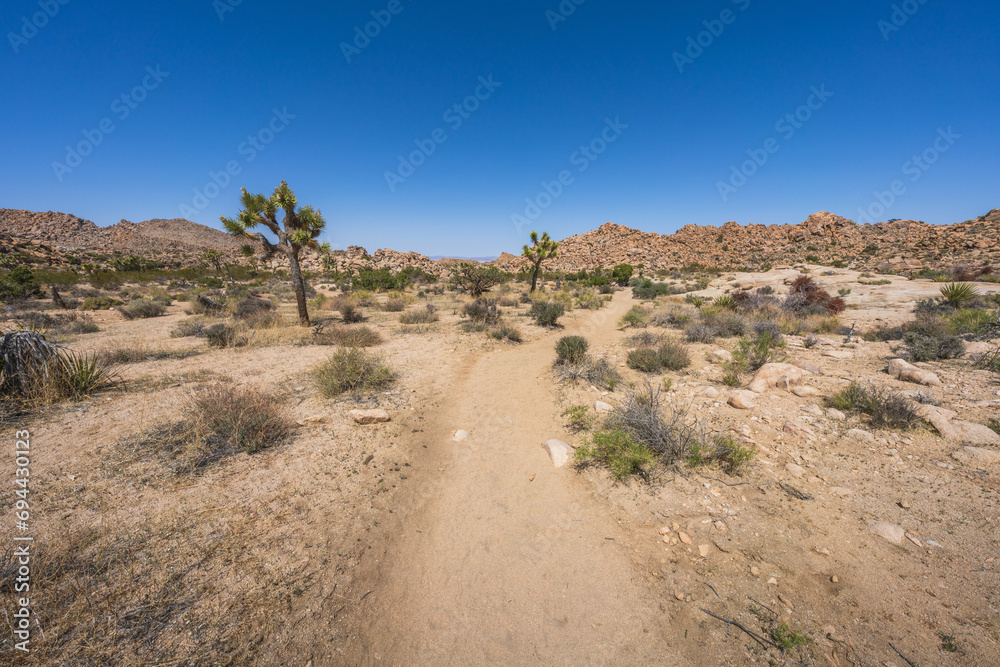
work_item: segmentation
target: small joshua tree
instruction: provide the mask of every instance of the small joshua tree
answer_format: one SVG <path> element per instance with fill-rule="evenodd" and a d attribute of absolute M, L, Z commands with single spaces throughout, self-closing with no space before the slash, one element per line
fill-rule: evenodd
<path fill-rule="evenodd" d="M 530 291 L 535 292 L 537 285 L 537 279 L 542 263 L 547 259 L 558 257 L 557 251 L 558 243 L 552 240 L 547 232 L 543 233 L 540 238 L 537 231 L 532 231 L 530 237 L 533 245 L 524 245 L 522 255 L 530 260 L 533 266 L 531 287 Z"/>
<path fill-rule="evenodd" d="M 310 325 L 307 307 L 306 292 L 299 261 L 300 254 L 303 248 L 321 249 L 316 239 L 324 229 L 325 221 L 320 212 L 309 206 L 298 207 L 296 197 L 283 180 L 270 197 L 260 194 L 251 194 L 243 187 L 241 199 L 242 209 L 236 219 L 224 217 L 220 218 L 228 232 L 238 237 L 254 239 L 262 245 L 266 259 L 279 252 L 285 256 L 289 263 L 292 284 L 296 297 L 300 323 L 305 326 Z M 271 241 L 262 233 L 249 231 L 261 224 L 277 237 L 276 243 Z M 280 226 L 275 218 L 280 208 L 285 214 Z"/>

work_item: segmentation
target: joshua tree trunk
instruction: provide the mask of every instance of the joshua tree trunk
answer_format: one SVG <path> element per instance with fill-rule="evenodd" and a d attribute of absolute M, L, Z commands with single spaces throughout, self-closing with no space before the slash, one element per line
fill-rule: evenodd
<path fill-rule="evenodd" d="M 299 248 L 290 248 L 285 252 L 289 260 L 291 275 L 291 280 L 295 293 L 300 323 L 304 326 L 309 326 L 310 322 L 307 307 L 305 288 L 298 257 Z"/>
<path fill-rule="evenodd" d="M 532 293 L 536 291 L 537 281 L 540 265 L 539 264 L 535 264 L 533 269 L 531 286 L 530 291 Z"/>

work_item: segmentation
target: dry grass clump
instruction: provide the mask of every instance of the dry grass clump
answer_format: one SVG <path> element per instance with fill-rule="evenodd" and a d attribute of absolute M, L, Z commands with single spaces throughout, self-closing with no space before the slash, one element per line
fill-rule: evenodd
<path fill-rule="evenodd" d="M 381 357 L 370 354 L 359 348 L 345 348 L 334 353 L 328 360 L 317 367 L 313 372 L 314 379 L 321 394 L 328 398 L 334 398 L 349 392 L 357 396 L 372 393 L 386 389 L 396 381 L 397 376 Z"/>
<path fill-rule="evenodd" d="M 586 355 L 578 363 L 555 363 L 554 372 L 559 381 L 570 382 L 577 382 L 581 380 L 597 387 L 613 391 L 622 379 L 620 373 L 612 364 L 602 357 L 596 358 Z"/>
<path fill-rule="evenodd" d="M 314 342 L 319 345 L 338 345 L 344 347 L 371 347 L 379 345 L 384 342 L 378 332 L 367 326 L 334 325 L 315 336 Z"/>
<path fill-rule="evenodd" d="M 502 341 L 506 340 L 515 343 L 520 343 L 524 340 L 521 332 L 516 326 L 505 324 L 501 324 L 494 327 L 488 331 L 488 336 L 493 339 Z"/>
<path fill-rule="evenodd" d="M 423 324 L 429 324 L 439 321 L 439 317 L 432 304 L 427 304 L 426 309 L 419 309 L 404 313 L 399 316 L 399 322 L 404 325 Z"/>
<path fill-rule="evenodd" d="M 656 373 L 666 370 L 680 370 L 690 365 L 691 361 L 686 346 L 678 340 L 668 339 L 657 347 L 640 347 L 629 352 L 627 358 L 627 365 L 631 368 L 647 373 Z"/>
<path fill-rule="evenodd" d="M 285 414 L 287 409 L 283 400 L 276 396 L 256 389 L 222 384 L 205 388 L 195 395 L 191 407 L 193 418 L 214 437 L 218 446 L 215 450 L 224 449 L 241 449 L 247 453 L 252 454 L 268 446 L 282 442 L 291 434 L 292 423 Z"/>
<path fill-rule="evenodd" d="M 162 316 L 166 311 L 166 307 L 162 301 L 142 299 L 132 300 L 127 306 L 120 307 L 118 310 L 126 320 L 143 319 Z"/>
<path fill-rule="evenodd" d="M 914 428 L 922 421 L 911 401 L 888 387 L 865 386 L 855 382 L 829 398 L 829 405 L 844 412 L 865 415 L 872 427 L 906 430 Z"/>

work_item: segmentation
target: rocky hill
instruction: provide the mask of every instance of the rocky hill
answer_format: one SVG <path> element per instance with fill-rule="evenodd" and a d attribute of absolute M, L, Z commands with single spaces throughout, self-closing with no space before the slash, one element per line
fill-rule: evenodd
<path fill-rule="evenodd" d="M 909 219 L 861 225 L 827 212 L 816 213 L 802 223 L 785 225 L 741 225 L 730 221 L 720 227 L 688 225 L 671 235 L 648 233 L 612 223 L 561 241 L 559 257 L 545 266 L 550 270 L 565 271 L 611 267 L 620 263 L 642 265 L 649 272 L 697 264 L 732 269 L 750 269 L 802 262 L 828 264 L 839 262 L 856 269 L 891 269 L 901 273 L 966 264 L 1000 263 L 1000 208 L 983 216 L 955 225 L 931 225 Z M 124 220 L 107 228 L 68 214 L 0 209 L 0 252 L 28 251 L 34 256 L 60 264 L 69 256 L 82 257 L 118 254 L 132 254 L 176 265 L 194 261 L 205 249 L 212 248 L 234 257 L 243 243 L 225 233 L 184 219 L 144 221 L 137 224 Z M 369 266 L 398 270 L 411 265 L 443 276 L 459 259 L 434 260 L 418 253 L 381 249 L 371 254 L 359 245 L 332 253 L 339 271 Z M 523 258 L 505 253 L 491 263 L 513 273 L 526 263 Z M 317 253 L 308 253 L 303 262 L 309 271 L 323 269 Z"/>

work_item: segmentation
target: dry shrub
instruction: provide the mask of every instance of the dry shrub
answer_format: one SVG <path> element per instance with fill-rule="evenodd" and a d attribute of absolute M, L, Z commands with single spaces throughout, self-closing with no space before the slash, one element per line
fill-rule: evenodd
<path fill-rule="evenodd" d="M 372 355 L 359 348 L 345 348 L 336 352 L 325 362 L 313 370 L 313 374 L 319 390 L 324 397 L 333 398 L 346 393 L 357 395 L 369 394 L 385 389 L 394 383 L 397 377 L 380 356 Z"/>
<path fill-rule="evenodd" d="M 215 385 L 202 390 L 194 397 L 191 407 L 192 418 L 208 432 L 215 441 L 215 451 L 221 451 L 241 449 L 250 455 L 272 444 L 278 444 L 290 435 L 292 423 L 285 415 L 286 408 L 283 399 L 257 389 L 227 385 Z"/>
<path fill-rule="evenodd" d="M 314 340 L 317 345 L 337 345 L 345 347 L 370 347 L 380 345 L 383 341 L 382 337 L 374 330 L 367 326 L 357 326 L 335 325 L 317 335 Z"/>

